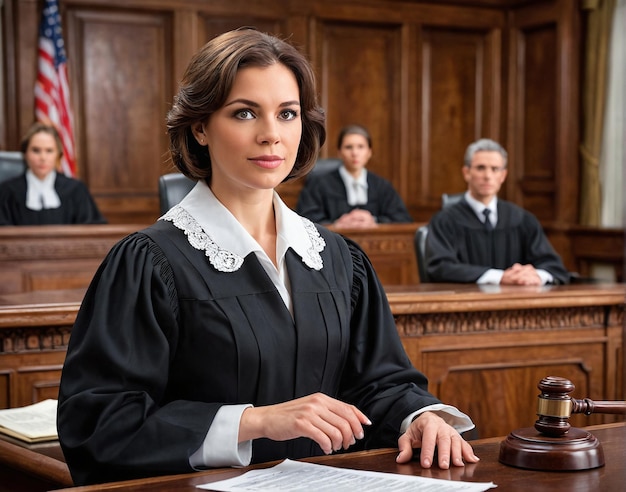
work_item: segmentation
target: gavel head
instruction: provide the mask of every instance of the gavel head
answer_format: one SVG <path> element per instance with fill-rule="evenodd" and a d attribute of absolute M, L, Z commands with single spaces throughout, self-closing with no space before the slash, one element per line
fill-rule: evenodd
<path fill-rule="evenodd" d="M 548 376 L 539 382 L 538 387 L 541 392 L 538 398 L 537 414 L 539 418 L 535 423 L 535 429 L 545 435 L 552 437 L 560 437 L 567 433 L 571 427 L 568 420 L 572 412 L 572 400 L 569 395 L 575 388 L 572 382 L 562 377 Z"/>

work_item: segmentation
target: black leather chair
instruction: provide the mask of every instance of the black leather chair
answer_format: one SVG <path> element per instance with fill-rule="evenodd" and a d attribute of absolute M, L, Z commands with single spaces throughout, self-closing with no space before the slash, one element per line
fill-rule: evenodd
<path fill-rule="evenodd" d="M 428 275 L 426 269 L 425 251 L 426 247 L 426 240 L 428 233 L 428 225 L 423 225 L 417 229 L 414 238 L 414 246 L 417 260 L 419 277 L 421 283 L 425 283 L 429 282 Z M 442 209 L 458 202 L 463 198 L 465 192 L 451 194 L 443 193 L 441 197 Z"/>
<path fill-rule="evenodd" d="M 191 190 L 195 186 L 196 181 L 190 179 L 180 173 L 171 173 L 160 176 L 159 181 L 159 190 L 160 210 L 161 214 L 165 213 L 172 207 L 180 202 Z"/>
<path fill-rule="evenodd" d="M 18 151 L 0 151 L 0 183 L 14 177 L 18 176 L 25 172 L 25 164 L 22 153 Z"/>
<path fill-rule="evenodd" d="M 418 228 L 415 233 L 414 240 L 414 244 L 417 260 L 418 271 L 419 277 L 421 283 L 425 283 L 429 282 L 429 278 L 427 273 L 425 257 L 426 241 L 428 233 L 428 225 L 423 225 Z"/>
<path fill-rule="evenodd" d="M 321 175 L 328 173 L 338 168 L 342 164 L 342 160 L 338 158 L 321 158 L 317 160 L 315 165 L 308 175 L 308 176 L 312 176 Z"/>
<path fill-rule="evenodd" d="M 464 197 L 465 193 L 466 192 L 463 192 L 459 193 L 451 194 L 443 193 L 441 197 L 442 203 L 442 208 L 445 208 L 447 206 L 454 204 L 458 202 Z"/>

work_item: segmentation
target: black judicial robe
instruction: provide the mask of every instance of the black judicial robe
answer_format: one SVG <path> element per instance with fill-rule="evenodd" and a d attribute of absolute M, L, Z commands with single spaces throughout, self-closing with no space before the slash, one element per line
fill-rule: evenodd
<path fill-rule="evenodd" d="M 548 241 L 539 222 L 533 214 L 510 202 L 502 200 L 497 201 L 498 221 L 494 230 L 488 231 L 465 199 L 441 210 L 434 215 L 429 223 L 426 244 L 427 272 L 431 282 L 452 282 L 469 283 L 476 282 L 489 268 L 506 269 L 516 263 L 531 264 L 537 269 L 543 269 L 552 274 L 555 283 L 568 283 L 570 276 L 559 256 Z"/>
<path fill-rule="evenodd" d="M 402 420 L 414 410 L 440 402 L 427 391 L 427 379 L 412 366 L 402 346 L 384 292 L 367 257 L 356 244 L 319 226 L 327 245 L 321 253 L 324 265 L 319 272 L 306 266 L 291 248 L 285 256 L 292 289 L 294 319 L 254 254 L 248 255 L 238 271 L 226 274 L 213 268 L 202 251 L 190 247 L 184 232 L 164 220 L 119 242 L 104 260 L 86 294 L 71 335 L 59 393 L 58 432 L 62 448 L 76 485 L 145 476 L 190 472 L 189 456 L 200 447 L 218 409 L 225 404 L 251 403 L 257 406 L 283 402 L 319 391 L 355 405 L 374 423 L 366 429 L 366 437 L 351 449 L 396 446 Z M 260 439 L 253 441 L 253 462 L 322 455 L 316 442 L 302 438 L 283 442 Z"/>
<path fill-rule="evenodd" d="M 309 177 L 300 193 L 296 211 L 301 215 L 317 223 L 326 224 L 334 222 L 343 215 L 356 208 L 368 210 L 376 219 L 378 223 L 404 223 L 413 221 L 402 200 L 389 181 L 368 171 L 367 175 L 368 191 L 367 189 L 368 200 L 367 204 L 352 206 L 348 204 L 345 184 L 338 170 L 333 171 L 319 175 L 313 175 Z"/>
<path fill-rule="evenodd" d="M 26 225 L 81 224 L 102 224 L 107 222 L 98 209 L 96 204 L 84 183 L 76 179 L 57 173 L 55 180 L 54 187 L 60 199 L 60 207 L 53 209 L 32 210 L 26 207 L 26 201 L 27 183 L 25 174 L 0 183 L 0 225 Z"/>

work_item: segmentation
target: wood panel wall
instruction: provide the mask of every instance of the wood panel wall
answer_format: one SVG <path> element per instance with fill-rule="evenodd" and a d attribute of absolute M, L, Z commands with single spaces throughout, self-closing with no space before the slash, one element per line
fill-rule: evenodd
<path fill-rule="evenodd" d="M 439 207 L 441 193 L 462 191 L 465 187 L 460 168 L 467 143 L 484 135 L 501 141 L 510 151 L 510 173 L 503 196 L 529 209 L 545 221 L 575 225 L 577 219 L 578 161 L 577 155 L 579 55 L 579 2 L 568 0 L 450 0 L 446 1 L 372 0 L 212 0 L 60 0 L 69 61 L 79 174 L 91 190 L 110 223 L 149 223 L 158 216 L 157 176 L 169 170 L 164 119 L 184 69 L 191 55 L 210 38 L 228 29 L 248 24 L 289 38 L 311 58 L 318 75 L 320 100 L 328 115 L 328 142 L 322 151 L 323 156 L 335 155 L 336 134 L 343 125 L 358 121 L 372 131 L 374 156 L 370 168 L 394 182 L 416 222 L 427 221 Z M 17 149 L 20 136 L 33 120 L 33 88 L 36 72 L 36 46 L 41 0 L 5 0 L 2 6 L 4 95 L 0 128 L 0 148 Z M 287 203 L 294 206 L 302 183 L 282 185 L 281 192 Z"/>

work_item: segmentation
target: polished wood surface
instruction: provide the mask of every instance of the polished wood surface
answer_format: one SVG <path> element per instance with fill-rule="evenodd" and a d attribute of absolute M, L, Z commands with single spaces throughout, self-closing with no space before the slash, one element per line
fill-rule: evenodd
<path fill-rule="evenodd" d="M 626 469 L 623 465 L 623 458 L 626 453 L 626 424 L 622 422 L 585 428 L 600 441 L 605 455 L 605 466 L 590 470 L 570 472 L 540 471 L 526 470 L 499 463 L 500 446 L 505 436 L 471 442 L 475 452 L 480 459 L 480 463 L 443 470 L 436 466 L 430 469 L 423 469 L 416 460 L 400 465 L 395 462 L 397 449 L 384 449 L 335 455 L 303 460 L 338 467 L 428 477 L 445 480 L 476 482 L 494 482 L 499 490 L 510 492 L 525 492 L 531 487 L 534 492 L 561 490 L 588 492 L 601 492 L 622 490 L 626 477 Z M 196 486 L 240 475 L 251 469 L 266 467 L 276 463 L 270 463 L 251 467 L 222 469 L 172 476 L 158 477 L 66 489 L 75 492 L 85 492 L 110 490 L 143 492 L 170 491 L 195 491 Z M 6 459 L 6 455 L 0 455 L 0 460 Z M 17 475 L 21 470 L 14 470 Z"/>
<path fill-rule="evenodd" d="M 27 444 L 0 433 L 0 490 L 25 492 L 49 490 L 74 486 L 58 441 L 34 444 Z"/>
<path fill-rule="evenodd" d="M 480 311 L 489 309 L 499 311 L 514 309 L 569 306 L 574 307 L 597 306 L 607 306 L 624 303 L 626 299 L 626 283 L 595 283 L 585 284 L 533 286 L 510 286 L 442 283 L 428 283 L 412 285 L 386 285 L 385 290 L 394 314 Z"/>

